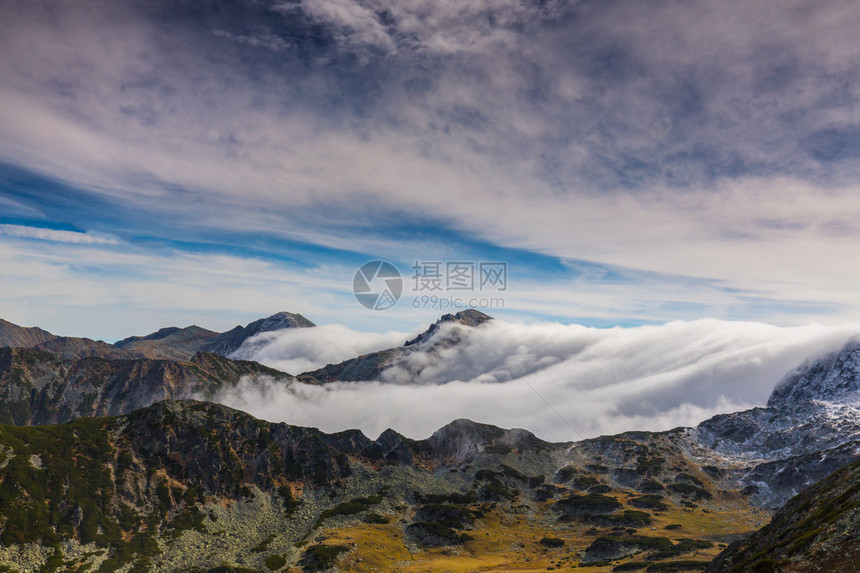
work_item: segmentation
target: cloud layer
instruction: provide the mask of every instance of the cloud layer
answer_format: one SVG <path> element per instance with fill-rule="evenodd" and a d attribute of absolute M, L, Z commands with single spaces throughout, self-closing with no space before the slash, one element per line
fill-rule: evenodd
<path fill-rule="evenodd" d="M 231 355 L 232 359 L 252 360 L 294 375 L 318 369 L 328 364 L 336 364 L 357 356 L 401 345 L 409 338 L 409 334 L 391 331 L 380 334 L 354 330 L 342 325 L 328 324 L 309 328 L 301 328 L 267 332 L 261 333 L 245 341 L 240 348 Z"/>
<path fill-rule="evenodd" d="M 382 381 L 340 382 L 319 387 L 295 383 L 286 387 L 264 380 L 248 380 L 218 400 L 269 420 L 316 426 L 329 431 L 358 427 L 373 437 L 389 426 L 410 437 L 421 438 L 454 419 L 462 417 L 506 427 L 524 427 L 550 440 L 572 440 L 628 430 L 663 430 L 682 425 L 693 425 L 712 415 L 764 404 L 776 382 L 805 359 L 839 348 L 847 338 L 860 332 L 860 325 L 833 327 L 815 325 L 781 328 L 759 323 L 704 320 L 631 328 L 596 329 L 573 325 L 547 324 L 524 325 L 495 320 L 475 329 L 465 329 L 463 342 L 446 349 L 411 353 L 407 361 L 385 372 Z M 321 329 L 287 330 L 269 334 L 246 356 L 271 365 L 302 364 L 302 353 L 313 366 L 354 351 L 357 342 L 365 336 L 332 327 Z M 449 336 L 449 328 L 442 328 L 436 338 Z"/>

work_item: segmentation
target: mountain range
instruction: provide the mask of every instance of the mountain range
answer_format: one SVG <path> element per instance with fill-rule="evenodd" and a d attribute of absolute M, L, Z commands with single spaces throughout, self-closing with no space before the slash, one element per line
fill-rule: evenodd
<path fill-rule="evenodd" d="M 814 552 L 847 569 L 833 555 L 856 555 L 856 536 L 833 534 L 858 528 L 856 502 L 860 440 L 860 341 L 850 340 L 840 351 L 804 364 L 777 384 L 766 407 L 712 417 L 695 427 L 661 432 L 632 432 L 569 443 L 548 443 L 527 432 L 456 420 L 424 440 L 411 440 L 389 429 L 373 440 L 356 430 L 327 434 L 314 429 L 264 422 L 234 409 L 188 398 L 214 399 L 220 389 L 263 375 L 276 383 L 323 384 L 334 381 L 384 380 L 390 368 L 413 373 L 410 354 L 450 348 L 491 318 L 474 310 L 446 316 L 402 346 L 353 358 L 295 377 L 253 362 L 230 359 L 259 332 L 314 327 L 303 316 L 284 312 L 220 334 L 199 327 L 171 328 L 109 344 L 0 323 L 0 486 L 0 565 L 18 571 L 90 570 L 94 571 L 251 570 L 454 570 L 581 567 L 591 571 L 804 570 Z"/>
<path fill-rule="evenodd" d="M 36 327 L 22 327 L 0 319 L 0 347 L 32 348 L 49 351 L 67 360 L 96 356 L 104 358 L 133 359 L 138 358 L 161 359 L 181 361 L 190 360 L 198 352 L 207 352 L 227 357 L 239 349 L 245 341 L 259 333 L 290 328 L 314 327 L 313 323 L 301 315 L 287 312 L 279 312 L 269 317 L 255 321 L 245 326 L 238 325 L 229 331 L 218 333 L 193 325 L 185 328 L 167 327 L 147 335 L 129 337 L 113 344 L 85 338 L 58 336 Z"/>

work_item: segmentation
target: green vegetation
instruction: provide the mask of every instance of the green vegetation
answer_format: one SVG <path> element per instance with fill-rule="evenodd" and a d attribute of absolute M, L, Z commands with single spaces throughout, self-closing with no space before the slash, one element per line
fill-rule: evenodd
<path fill-rule="evenodd" d="M 340 545 L 329 545 L 317 544 L 308 547 L 303 553 L 302 557 L 299 562 L 305 571 L 322 571 L 332 568 L 341 554 L 349 551 L 348 547 Z"/>
<path fill-rule="evenodd" d="M 632 561 L 626 563 L 620 564 L 616 566 L 611 570 L 614 572 L 621 572 L 638 571 L 646 569 L 651 563 L 647 562 L 639 561 Z"/>
<path fill-rule="evenodd" d="M 479 500 L 476 490 L 472 489 L 465 493 L 437 494 L 423 494 L 417 491 L 413 492 L 413 496 L 419 503 L 440 504 L 448 503 L 460 505 L 465 505 L 475 503 Z"/>
<path fill-rule="evenodd" d="M 455 545 L 464 543 L 473 539 L 471 535 L 457 531 L 456 530 L 441 523 L 430 521 L 418 521 L 407 526 L 406 530 L 423 544 L 432 546 L 445 545 Z"/>
<path fill-rule="evenodd" d="M 299 500 L 295 500 L 293 496 L 291 488 L 288 486 L 282 486 L 277 489 L 277 492 L 283 500 L 283 506 L 287 514 L 290 515 L 296 511 L 303 503 Z"/>
<path fill-rule="evenodd" d="M 345 502 L 340 503 L 336 506 L 322 512 L 319 519 L 321 521 L 335 516 L 344 515 L 354 515 L 368 510 L 371 506 L 381 503 L 383 497 L 378 495 L 362 498 L 358 498 Z"/>
<path fill-rule="evenodd" d="M 665 465 L 666 461 L 664 457 L 654 457 L 640 456 L 637 461 L 636 471 L 643 475 L 649 475 L 657 472 Z"/>
<path fill-rule="evenodd" d="M 648 493 L 652 493 L 664 490 L 665 489 L 664 485 L 660 482 L 654 479 L 648 479 L 641 483 L 638 489 L 643 492 Z"/>
<path fill-rule="evenodd" d="M 712 499 L 712 494 L 701 487 L 687 483 L 674 483 L 667 486 L 668 489 L 683 496 L 691 497 L 696 500 L 703 499 Z"/>
<path fill-rule="evenodd" d="M 682 482 L 691 483 L 700 487 L 704 487 L 704 483 L 699 479 L 693 476 L 688 473 L 683 473 L 683 472 L 676 475 L 675 478 L 676 482 Z"/>
<path fill-rule="evenodd" d="M 386 524 L 390 522 L 391 518 L 381 515 L 377 513 L 368 513 L 363 519 L 363 523 L 374 524 Z"/>
<path fill-rule="evenodd" d="M 568 465 L 558 470 L 557 474 L 557 480 L 561 483 L 570 481 L 579 471 L 576 467 L 572 465 Z"/>
<path fill-rule="evenodd" d="M 651 553 L 650 558 L 655 560 L 659 560 L 673 558 L 687 553 L 691 553 L 698 550 L 713 548 L 713 543 L 705 540 L 693 539 L 682 539 L 676 544 L 670 547 L 662 548 Z"/>
<path fill-rule="evenodd" d="M 540 544 L 546 547 L 552 548 L 556 548 L 563 547 L 565 543 L 565 540 L 555 537 L 545 537 L 540 540 Z"/>
<path fill-rule="evenodd" d="M 593 476 L 585 475 L 587 476 L 579 476 L 574 480 L 572 485 L 577 488 L 582 490 L 586 490 L 601 483 L 599 479 Z"/>
<path fill-rule="evenodd" d="M 599 519 L 605 522 L 609 525 L 638 528 L 650 525 L 652 521 L 649 513 L 636 510 L 625 510 L 620 514 L 616 514 L 605 516 L 600 516 Z"/>
<path fill-rule="evenodd" d="M 519 495 L 519 491 L 514 488 L 510 488 L 503 483 L 500 478 L 506 474 L 486 469 L 478 471 L 475 476 L 475 481 L 484 483 L 478 488 L 477 493 L 479 499 L 483 501 L 514 501 Z"/>
<path fill-rule="evenodd" d="M 334 507 L 323 511 L 320 516 L 320 521 L 336 516 L 357 514 L 367 510 L 369 507 L 367 504 L 353 501 L 349 501 L 340 503 Z"/>
<path fill-rule="evenodd" d="M 646 572 L 669 572 L 692 571 L 704 571 L 710 562 L 711 561 L 678 560 L 680 561 L 669 561 L 650 564 L 646 569 Z"/>
<path fill-rule="evenodd" d="M 286 564 L 286 559 L 281 555 L 272 555 L 266 558 L 265 563 L 266 567 L 272 571 L 276 571 L 282 569 Z"/>
<path fill-rule="evenodd" d="M 582 516 L 607 514 L 622 508 L 622 504 L 614 498 L 601 494 L 588 493 L 590 494 L 580 495 L 573 494 L 556 502 L 555 507 L 560 510 L 566 515 L 575 516 Z"/>
<path fill-rule="evenodd" d="M 416 521 L 430 521 L 441 524 L 450 528 L 461 529 L 470 525 L 474 522 L 475 518 L 473 511 L 464 506 L 445 504 L 426 504 L 418 508 L 416 512 Z"/>
<path fill-rule="evenodd" d="M 630 504 L 635 507 L 643 509 L 650 509 L 656 511 L 665 511 L 669 508 L 664 502 L 664 498 L 658 495 L 650 494 L 634 498 L 630 500 Z"/>

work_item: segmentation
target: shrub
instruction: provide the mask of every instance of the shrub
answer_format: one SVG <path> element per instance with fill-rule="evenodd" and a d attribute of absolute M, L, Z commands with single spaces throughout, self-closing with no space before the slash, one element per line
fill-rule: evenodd
<path fill-rule="evenodd" d="M 558 548 L 564 546 L 565 541 L 559 538 L 553 537 L 545 537 L 540 540 L 540 544 L 546 547 L 553 548 Z"/>

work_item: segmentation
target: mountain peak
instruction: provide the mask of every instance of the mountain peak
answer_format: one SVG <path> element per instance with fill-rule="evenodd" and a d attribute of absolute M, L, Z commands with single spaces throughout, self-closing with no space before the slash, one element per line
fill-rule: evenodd
<path fill-rule="evenodd" d="M 492 317 L 482 312 L 475 309 L 467 309 L 454 314 L 445 314 L 440 318 L 439 322 L 456 322 L 468 326 L 476 326 L 492 319 Z"/>
<path fill-rule="evenodd" d="M 2 319 L 0 319 L 0 347 L 19 347 L 30 348 L 57 338 L 57 336 L 40 328 L 34 327 L 22 327 Z"/>
<path fill-rule="evenodd" d="M 244 328 L 251 329 L 257 329 L 258 332 L 263 332 L 288 328 L 303 328 L 316 326 L 313 322 L 309 320 L 301 314 L 284 311 L 280 311 L 266 318 L 260 319 L 249 324 Z"/>
<path fill-rule="evenodd" d="M 120 340 L 115 343 L 115 346 L 122 347 L 136 341 L 153 340 L 161 340 L 181 330 L 179 327 L 164 327 L 153 333 L 142 336 L 133 336 Z"/>
<path fill-rule="evenodd" d="M 842 349 L 811 361 L 806 362 L 785 377 L 775 388 L 768 401 L 768 408 L 792 408 L 798 405 L 816 400 L 838 404 L 852 404 L 860 402 L 860 339 L 854 337 Z"/>
<path fill-rule="evenodd" d="M 415 338 L 405 343 L 404 346 L 411 346 L 429 339 L 438 331 L 442 324 L 448 324 L 453 323 L 471 327 L 475 327 L 493 319 L 489 315 L 474 309 L 469 309 L 453 314 L 446 314 L 441 317 L 424 332 Z"/>
<path fill-rule="evenodd" d="M 289 328 L 303 328 L 312 327 L 316 325 L 301 314 L 282 311 L 268 317 L 254 321 L 245 326 L 238 326 L 211 339 L 201 350 L 227 356 L 239 349 L 244 341 L 253 336 L 262 332 L 274 331 Z"/>

